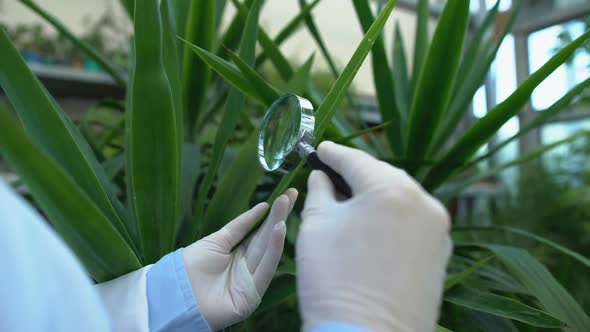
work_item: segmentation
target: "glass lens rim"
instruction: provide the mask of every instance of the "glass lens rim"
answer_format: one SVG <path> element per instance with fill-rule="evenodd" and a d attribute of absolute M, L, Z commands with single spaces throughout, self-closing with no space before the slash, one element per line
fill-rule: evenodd
<path fill-rule="evenodd" d="M 279 110 L 281 105 L 290 99 L 294 99 L 294 104 L 297 108 L 297 114 L 298 120 L 296 124 L 297 140 L 302 136 L 301 131 L 301 122 L 303 109 L 300 101 L 300 97 L 294 94 L 290 93 L 280 97 L 270 106 L 265 115 L 261 124 L 258 142 L 259 161 L 265 170 L 270 171 L 275 171 L 281 168 L 284 164 L 287 158 L 285 157 L 280 163 L 277 163 L 276 167 L 269 167 L 266 161 L 265 149 L 264 148 L 268 129 L 267 129 L 273 114 L 278 110 Z M 284 155 L 287 156 L 294 150 L 298 143 L 294 143 Z"/>

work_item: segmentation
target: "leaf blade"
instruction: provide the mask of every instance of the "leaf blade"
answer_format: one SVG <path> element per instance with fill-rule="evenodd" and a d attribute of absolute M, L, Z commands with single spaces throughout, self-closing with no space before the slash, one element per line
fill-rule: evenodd
<path fill-rule="evenodd" d="M 409 122 L 408 140 L 406 149 L 407 155 L 410 159 L 419 160 L 425 157 L 428 149 L 432 144 L 435 132 L 449 103 L 452 89 L 454 85 L 457 73 L 469 16 L 469 8 L 462 1 L 451 1 L 446 4 L 439 21 L 421 73 L 418 79 L 411 107 Z M 410 169 L 410 172 L 415 172 L 415 169 Z M 446 78 L 441 82 L 440 77 Z"/>
<path fill-rule="evenodd" d="M 460 286 L 445 294 L 444 301 L 479 311 L 519 321 L 532 326 L 548 328 L 560 328 L 565 326 L 566 324 L 558 319 L 542 311 L 526 305 L 511 298 L 489 293 L 466 287 Z"/>
<path fill-rule="evenodd" d="M 55 161 L 32 142 L 12 118 L 1 102 L 0 105 L 0 150 L 5 158 L 19 174 L 31 191 L 36 201 L 44 212 L 49 218 L 57 231 L 76 254 L 92 277 L 99 282 L 107 281 L 139 268 L 141 264 L 131 248 L 126 241 L 108 219 L 67 173 Z"/>
<path fill-rule="evenodd" d="M 130 89 L 130 134 L 129 148 L 130 184 L 133 193 L 131 198 L 146 262 L 153 262 L 172 250 L 174 245 L 175 226 L 178 218 L 180 186 L 179 181 L 181 169 L 179 140 L 174 98 L 170 86 L 170 79 L 166 71 L 163 49 L 165 35 L 160 8 L 157 1 L 137 1 L 135 6 L 134 25 L 135 36 L 134 40 L 135 60 Z"/>
<path fill-rule="evenodd" d="M 587 31 L 578 38 L 561 50 L 544 65 L 534 73 L 513 93 L 503 102 L 496 106 L 481 119 L 474 124 L 459 140 L 441 160 L 439 164 L 430 171 L 423 182 L 423 186 L 428 190 L 432 190 L 439 186 L 443 181 L 457 171 L 457 167 L 449 167 L 450 162 L 464 161 L 470 159 L 482 145 L 486 143 L 496 132 L 503 124 L 519 112 L 529 99 L 534 89 L 547 77 L 570 57 L 572 53 L 590 37 L 590 31 Z"/>

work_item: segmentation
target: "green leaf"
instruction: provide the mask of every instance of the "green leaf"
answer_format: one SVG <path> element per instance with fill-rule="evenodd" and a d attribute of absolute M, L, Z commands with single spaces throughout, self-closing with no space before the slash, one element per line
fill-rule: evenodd
<path fill-rule="evenodd" d="M 567 325 L 558 319 L 542 311 L 526 305 L 511 298 L 498 295 L 462 286 L 456 288 L 445 294 L 444 301 L 457 305 L 503 317 L 519 321 L 532 326 L 548 328 L 559 328 L 564 327 Z"/>
<path fill-rule="evenodd" d="M 258 161 L 258 131 L 253 131 L 245 144 L 240 148 L 240 152 L 230 165 L 229 169 L 224 173 L 219 182 L 218 187 L 213 196 L 210 203 L 204 220 L 207 220 L 207 228 L 203 228 L 203 234 L 209 234 L 221 228 L 228 222 L 243 213 L 243 208 L 249 206 L 250 198 L 255 191 L 256 187 L 264 172 Z M 230 205 L 227 204 L 231 201 Z"/>
<path fill-rule="evenodd" d="M 287 81 L 293 76 L 294 72 L 288 60 L 284 56 L 280 50 L 278 45 L 274 42 L 264 30 L 260 28 L 257 38 L 264 52 L 269 58 L 275 67 L 278 71 L 280 75 L 283 80 Z M 231 0 L 238 11 L 239 15 L 246 16 L 248 11 L 246 6 L 240 3 L 239 0 Z"/>
<path fill-rule="evenodd" d="M 332 117 L 337 109 L 351 83 L 381 32 L 395 5 L 398 0 L 390 0 L 385 6 L 383 10 L 374 22 L 360 43 L 349 62 L 318 109 L 315 115 L 317 123 L 317 128 L 315 134 L 319 142 Z"/>
<path fill-rule="evenodd" d="M 213 228 L 209 225 L 209 220 L 202 219 L 204 212 L 205 200 L 213 184 L 223 157 L 224 150 L 233 133 L 239 119 L 244 104 L 245 98 L 238 90 L 232 88 L 227 99 L 222 120 L 215 137 L 211 162 L 200 190 L 200 194 L 198 198 L 195 213 L 195 219 L 189 232 L 191 238 L 196 239 L 197 235 L 197 231 L 196 226 L 199 225 L 201 232 L 209 231 Z M 246 64 L 251 65 L 255 62 L 255 49 L 258 32 L 258 22 L 263 0 L 254 0 L 246 21 L 241 42 L 239 54 Z"/>
<path fill-rule="evenodd" d="M 122 70 L 111 63 L 95 49 L 90 45 L 78 38 L 57 19 L 39 6 L 32 0 L 18 0 L 41 17 L 48 23 L 54 27 L 59 33 L 73 43 L 78 48 L 95 61 L 110 75 L 117 84 L 124 87 L 126 84 L 126 79 L 122 74 Z"/>
<path fill-rule="evenodd" d="M 226 5 L 227 1 L 225 0 L 216 0 L 216 12 L 215 16 L 216 20 L 215 27 L 216 31 L 217 31 L 221 30 L 219 28 L 222 22 L 224 12 L 225 12 Z"/>
<path fill-rule="evenodd" d="M 180 196 L 180 222 L 178 232 L 181 227 L 188 226 L 181 223 L 185 222 L 192 222 L 192 209 L 191 209 L 197 181 L 200 173 L 200 147 L 191 143 L 184 143 L 183 147 L 182 162 L 181 187 Z"/>
<path fill-rule="evenodd" d="M 590 85 L 590 77 L 574 87 L 561 98 L 545 110 L 541 111 L 528 123 L 521 127 L 517 133 L 494 146 L 485 154 L 470 162 L 470 164 L 475 165 L 479 162 L 488 158 L 495 153 L 503 148 L 510 143 L 532 130 L 546 123 L 550 119 L 556 116 L 563 111 L 567 110 L 576 97 L 583 93 Z"/>
<path fill-rule="evenodd" d="M 189 0 L 173 0 L 171 1 L 167 1 L 169 17 L 172 33 L 175 37 L 178 36 L 182 38 L 186 38 L 185 35 L 187 27 L 187 22 L 190 11 L 190 6 L 193 1 Z M 185 49 L 185 45 L 179 41 L 175 39 L 177 51 L 178 61 L 179 64 L 183 64 L 183 61 Z"/>
<path fill-rule="evenodd" d="M 77 184 L 93 201 L 134 249 L 136 248 L 128 232 L 132 228 L 131 224 L 126 222 L 124 207 L 118 200 L 109 180 L 93 153 L 91 149 L 78 130 L 29 69 L 19 53 L 9 40 L 4 30 L 0 29 L 0 86 L 14 107 L 23 124 L 25 131 L 32 141 L 64 168 Z"/>
<path fill-rule="evenodd" d="M 279 46 L 297 31 L 304 19 L 309 16 L 310 13 L 321 0 L 316 0 L 302 8 L 298 15 L 293 18 L 277 35 L 274 39 L 274 43 Z M 256 62 L 255 68 L 260 67 L 268 57 L 266 53 L 262 53 L 257 57 Z"/>
<path fill-rule="evenodd" d="M 417 17 L 416 34 L 414 48 L 414 55 L 411 92 L 410 91 L 412 100 L 418 83 L 418 79 L 421 75 L 428 51 L 429 43 L 429 0 L 419 0 L 417 7 Z"/>
<path fill-rule="evenodd" d="M 246 15 L 244 15 L 238 10 L 226 31 L 221 38 L 221 40 L 217 46 L 219 47 L 217 54 L 225 58 L 225 53 L 221 52 L 225 49 L 230 49 L 234 50 L 237 49 L 241 37 L 243 33 L 244 23 L 245 23 Z M 251 8 L 254 0 L 245 0 L 243 5 L 244 5 L 246 9 Z"/>
<path fill-rule="evenodd" d="M 548 312 L 566 322 L 569 325 L 567 331 L 588 331 L 590 328 L 590 319 L 579 305 L 542 264 L 523 249 L 495 245 L 489 247 L 503 262 L 512 275 L 519 279 L 526 288 L 530 290 L 531 294 L 535 295 L 542 305 Z"/>
<path fill-rule="evenodd" d="M 454 332 L 451 330 L 446 328 L 439 325 L 438 324 L 435 328 L 435 332 Z"/>
<path fill-rule="evenodd" d="M 492 231 L 505 232 L 522 236 L 533 240 L 546 245 L 576 260 L 581 263 L 587 267 L 590 267 L 590 259 L 582 255 L 548 239 L 534 234 L 530 232 L 520 229 L 512 227 L 506 226 L 491 226 L 489 227 L 457 227 L 453 228 L 453 232 L 460 232 L 483 231 Z"/>
<path fill-rule="evenodd" d="M 134 33 L 135 64 L 130 89 L 129 149 L 130 185 L 133 192 L 131 198 L 146 262 L 152 263 L 173 249 L 175 242 L 175 229 L 178 216 L 179 202 L 181 162 L 178 124 L 176 105 L 167 71 L 166 56 L 163 49 L 165 42 L 167 27 L 163 26 L 158 1 L 138 1 L 135 8 Z"/>
<path fill-rule="evenodd" d="M 206 65 L 204 61 L 194 55 L 190 48 L 185 47 L 183 58 L 183 76 L 182 74 L 184 102 L 188 132 L 188 137 L 192 138 L 194 134 L 194 127 L 206 95 L 207 89 L 211 74 L 210 68 Z M 207 51 L 212 51 L 214 47 L 215 33 L 215 22 L 216 18 L 215 14 L 216 0 L 199 0 L 197 1 L 191 1 L 184 37 L 190 43 L 198 46 Z"/>
<path fill-rule="evenodd" d="M 461 182 L 442 189 L 436 194 L 441 198 L 446 199 L 454 197 L 473 184 L 477 182 L 499 173 L 509 168 L 521 165 L 531 160 L 535 159 L 552 150 L 565 144 L 569 144 L 581 138 L 590 136 L 590 131 L 582 131 L 565 138 L 543 146 L 541 146 L 513 160 L 500 165 L 498 165 L 486 171 L 484 171 Z M 467 165 L 465 169 L 469 168 L 472 165 Z"/>
<path fill-rule="evenodd" d="M 176 123 L 177 144 L 176 145 L 179 161 L 183 159 L 182 158 L 184 135 L 183 131 L 184 127 L 183 118 L 183 98 L 182 91 L 181 72 L 177 44 L 177 39 L 174 34 L 173 17 L 173 13 L 169 12 L 169 0 L 161 0 L 161 5 L 162 27 L 163 39 L 162 46 L 164 67 L 170 88 L 171 97 L 173 102 L 174 116 Z"/>
<path fill-rule="evenodd" d="M 432 142 L 436 130 L 449 103 L 456 76 L 461 54 L 469 16 L 469 8 L 463 1 L 450 1 L 446 5 L 441 15 L 429 50 L 421 73 L 417 83 L 410 112 L 407 151 L 407 155 L 410 159 L 419 160 L 425 157 L 428 149 Z M 416 169 L 410 169 L 411 173 L 415 173 Z"/>
<path fill-rule="evenodd" d="M 408 71 L 405 51 L 403 37 L 398 23 L 396 21 L 393 46 L 393 76 L 396 101 L 400 115 L 401 127 L 405 129 L 408 119 L 410 104 L 410 80 L 408 76 Z"/>
<path fill-rule="evenodd" d="M 590 319 L 581 307 L 574 299 L 542 264 L 525 250 L 518 248 L 496 245 L 486 245 L 476 244 L 475 246 L 487 249 L 493 252 L 502 262 L 511 274 L 520 281 L 550 314 L 565 322 L 568 326 L 567 331 L 588 331 L 590 328 Z"/>
<path fill-rule="evenodd" d="M 120 2 L 123 7 L 130 18 L 133 19 L 134 9 L 134 4 L 135 0 L 120 0 Z"/>
<path fill-rule="evenodd" d="M 264 103 L 264 100 L 248 80 L 244 76 L 240 70 L 233 64 L 216 55 L 196 46 L 184 41 L 192 50 L 222 77 L 235 88 L 239 90 L 244 94 L 261 102 Z"/>
<path fill-rule="evenodd" d="M 331 55 L 326 46 L 314 21 L 313 16 L 310 12 L 305 18 L 305 22 L 308 30 L 318 45 L 323 56 L 328 64 L 329 67 L 335 77 L 340 76 L 340 73 Z M 299 5 L 302 10 L 308 6 L 307 0 L 299 0 Z"/>
<path fill-rule="evenodd" d="M 374 80 L 379 108 L 383 121 L 391 121 L 392 125 L 384 129 L 394 156 L 398 156 L 403 154 L 403 129 L 399 110 L 397 106 L 393 77 L 385 49 L 383 39 L 379 35 L 374 42 L 371 53 L 372 55 L 372 67 Z M 374 20 L 368 0 L 353 0 L 353 2 L 358 18 L 365 33 L 369 30 Z"/>
<path fill-rule="evenodd" d="M 257 310 L 257 312 L 263 312 L 275 307 L 280 304 L 288 300 L 296 297 L 296 291 L 295 276 L 285 274 L 273 279 L 273 280 L 263 297 L 260 305 Z"/>
<path fill-rule="evenodd" d="M 251 67 L 246 63 L 236 54 L 230 50 L 227 50 L 230 58 L 238 67 L 251 86 L 258 92 L 258 94 L 262 99 L 265 106 L 269 107 L 274 101 L 280 97 L 284 93 L 274 88 L 268 83 Z"/>
<path fill-rule="evenodd" d="M 454 132 L 457 126 L 464 117 L 475 94 L 485 81 L 490 68 L 504 39 L 511 29 L 517 18 L 521 2 L 516 3 L 510 18 L 498 37 L 495 33 L 499 0 L 486 17 L 476 34 L 463 58 L 452 96 L 453 97 L 448 110 L 439 129 L 436 134 L 434 142 L 430 152 L 436 151 L 437 152 L 443 151 L 445 145 Z"/>
<path fill-rule="evenodd" d="M 397 1 L 395 0 L 390 0 L 385 6 L 367 33 L 362 40 L 343 72 L 337 80 L 327 96 L 319 107 L 315 114 L 316 122 L 316 142 L 320 143 L 324 133 L 330 124 L 330 122 L 351 83 L 372 47 L 373 43 L 377 38 L 382 30 Z M 271 200 L 273 200 L 286 190 L 299 171 L 304 166 L 302 161 L 289 174 L 284 176 L 271 195 Z"/>
<path fill-rule="evenodd" d="M 361 130 L 340 138 L 334 141 L 336 143 L 342 144 L 347 142 L 353 139 L 382 129 L 388 126 L 392 123 L 391 121 L 387 121 L 375 126 Z"/>
<path fill-rule="evenodd" d="M 299 95 L 304 94 L 308 90 L 310 82 L 311 71 L 315 55 L 316 54 L 312 54 L 309 58 L 294 74 L 287 83 L 285 91 Z"/>
<path fill-rule="evenodd" d="M 91 199 L 76 183 L 59 164 L 32 142 L 13 119 L 4 106 L 0 102 L 0 151 L 3 156 L 20 176 L 31 192 L 36 202 L 47 216 L 56 230 L 81 261 L 93 279 L 99 282 L 104 282 L 140 268 L 141 264 L 131 248 L 119 232 Z"/>
<path fill-rule="evenodd" d="M 124 154 L 120 154 L 108 160 L 107 160 L 102 163 L 102 167 L 104 168 L 106 175 L 110 180 L 114 179 L 124 168 L 125 164 L 125 158 Z"/>
<path fill-rule="evenodd" d="M 485 258 L 478 261 L 474 264 L 470 266 L 466 269 L 457 274 L 453 275 L 447 277 L 444 287 L 445 291 L 450 289 L 457 285 L 461 284 L 464 280 L 471 276 L 474 273 L 481 267 L 489 262 L 495 256 L 489 256 Z"/>
<path fill-rule="evenodd" d="M 496 106 L 481 119 L 476 122 L 461 138 L 442 159 L 439 164 L 432 169 L 424 180 L 423 185 L 427 190 L 434 190 L 445 180 L 457 171 L 456 167 L 449 166 L 449 164 L 469 160 L 483 144 L 487 143 L 492 136 L 511 118 L 518 113 L 527 102 L 535 88 L 556 69 L 568 59 L 578 47 L 582 45 L 590 36 L 590 31 L 587 31 L 552 57 L 549 61 L 533 74 L 503 102 Z"/>

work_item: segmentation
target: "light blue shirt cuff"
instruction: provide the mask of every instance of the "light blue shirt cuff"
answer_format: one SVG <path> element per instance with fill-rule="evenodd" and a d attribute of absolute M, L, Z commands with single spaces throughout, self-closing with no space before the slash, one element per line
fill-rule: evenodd
<path fill-rule="evenodd" d="M 201 313 L 192 291 L 188 276 L 185 269 L 181 248 L 176 251 L 165 256 L 152 266 L 147 274 L 147 293 L 149 316 L 149 323 L 150 331 L 166 332 L 171 331 L 210 332 L 212 331 L 207 322 Z"/>
<path fill-rule="evenodd" d="M 326 323 L 315 326 L 311 328 L 310 332 L 370 332 L 370 330 L 354 325 L 347 323 L 343 323 L 334 322 L 330 323 Z"/>

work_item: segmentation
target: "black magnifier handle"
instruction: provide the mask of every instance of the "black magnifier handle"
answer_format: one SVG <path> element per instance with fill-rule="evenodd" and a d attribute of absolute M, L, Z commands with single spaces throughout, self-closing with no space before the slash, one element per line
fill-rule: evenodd
<path fill-rule="evenodd" d="M 309 153 L 306 159 L 307 163 L 311 167 L 316 170 L 320 170 L 326 173 L 329 177 L 339 193 L 340 193 L 348 199 L 352 197 L 352 190 L 343 177 L 329 166 L 320 160 L 317 154 L 318 153 L 314 151 Z"/>

